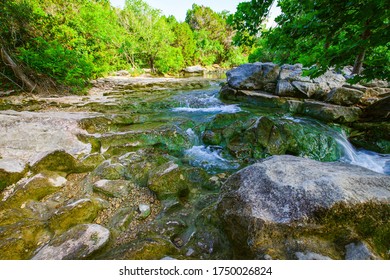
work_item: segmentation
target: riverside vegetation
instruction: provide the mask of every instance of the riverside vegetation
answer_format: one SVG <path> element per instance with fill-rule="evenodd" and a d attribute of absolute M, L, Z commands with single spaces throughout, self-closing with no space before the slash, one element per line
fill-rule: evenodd
<path fill-rule="evenodd" d="M 113 9 L 107 1 L 1 1 L 1 15 L 2 72 L 4 79 L 34 93 L 5 94 L 0 99 L 0 259 L 384 259 L 390 259 L 390 168 L 389 83 L 381 75 L 388 70 L 387 65 L 380 72 L 368 52 L 387 60 L 388 45 L 366 38 L 366 64 L 355 57 L 325 68 L 323 60 L 317 62 L 317 68 L 310 67 L 317 55 L 308 52 L 309 65 L 293 55 L 298 50 L 286 45 L 276 49 L 274 60 L 280 64 L 268 62 L 246 63 L 228 71 L 225 77 L 218 73 L 204 77 L 177 78 L 130 77 L 145 66 L 157 73 L 174 73 L 186 66 L 199 63 L 203 68 L 215 63 L 228 67 L 246 62 L 242 54 L 263 55 L 265 39 L 273 52 L 272 32 L 300 31 L 300 23 L 292 29 L 288 22 L 261 36 L 252 32 L 269 9 L 270 1 L 251 1 L 240 4 L 235 15 L 219 14 L 196 4 L 188 11 L 186 23 L 179 23 L 172 17 L 167 18 L 141 1 L 127 1 L 124 10 Z M 316 8 L 318 12 L 305 14 L 310 9 L 294 0 L 279 1 L 283 11 L 280 20 L 299 13 L 310 31 L 310 22 L 325 23 L 321 8 L 334 7 L 328 1 Z M 347 35 L 352 26 L 351 21 L 324 46 L 347 58 L 346 49 L 331 45 L 341 38 L 355 40 Z M 388 23 L 387 10 L 377 14 L 374 22 L 364 17 L 364 26 Z M 354 15 L 373 1 L 343 7 Z M 255 45 L 235 47 L 231 44 L 234 35 L 237 42 L 246 38 Z M 279 60 L 283 52 L 291 52 L 295 65 Z M 161 28 L 158 35 L 147 23 L 153 23 Z M 196 47 L 187 49 L 189 36 Z M 96 78 L 106 72 L 114 73 L 104 78 Z M 85 83 L 96 76 L 87 90 Z M 357 61 L 355 67 L 340 67 Z M 318 39 L 318 46 L 312 50 L 318 52 L 322 41 Z M 373 72 L 382 80 L 369 78 Z M 84 95 L 67 95 L 82 90 Z M 249 8 L 257 13 L 242 13 Z M 370 30 L 370 36 L 382 28 Z M 379 8 L 386 4 L 376 1 Z M 293 37 L 298 43 L 304 38 Z M 123 68 L 128 71 L 111 72 Z"/>

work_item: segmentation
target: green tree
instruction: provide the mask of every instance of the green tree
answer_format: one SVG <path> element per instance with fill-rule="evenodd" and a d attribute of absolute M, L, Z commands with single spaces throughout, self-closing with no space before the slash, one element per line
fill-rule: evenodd
<path fill-rule="evenodd" d="M 283 62 L 293 62 L 298 60 L 309 66 L 316 63 L 313 74 L 318 75 L 324 72 L 330 67 L 340 68 L 346 65 L 354 65 L 353 73 L 358 74 L 357 78 L 372 79 L 376 78 L 389 79 L 390 75 L 389 47 L 390 29 L 390 3 L 385 0 L 367 0 L 337 1 L 326 0 L 318 1 L 279 0 L 278 3 L 282 10 L 282 14 L 276 19 L 278 27 L 262 35 L 267 38 L 269 46 L 275 53 L 279 60 Z M 253 36 L 258 35 L 258 27 L 268 14 L 271 1 L 264 1 L 254 0 L 244 5 L 245 11 L 239 4 L 238 11 L 231 20 L 243 39 L 246 35 Z M 242 15 L 249 9 L 257 10 L 259 12 L 252 14 L 242 23 Z"/>
<path fill-rule="evenodd" d="M 160 11 L 149 6 L 148 4 L 141 0 L 126 0 L 124 9 L 121 16 L 127 30 L 127 33 L 133 34 L 133 38 L 138 42 L 135 49 L 138 62 L 146 62 L 151 69 L 155 72 L 155 63 L 160 53 L 166 51 L 170 46 L 174 39 L 174 35 L 164 17 L 162 17 Z"/>
<path fill-rule="evenodd" d="M 242 49 L 238 48 L 232 44 L 232 39 L 234 35 L 234 32 L 230 25 L 227 24 L 228 12 L 217 13 L 208 7 L 193 4 L 192 9 L 187 10 L 186 21 L 193 31 L 197 47 L 197 50 L 195 54 L 195 60 L 203 65 L 222 64 L 226 66 L 230 66 L 239 61 L 242 62 L 246 60 L 242 54 Z"/>

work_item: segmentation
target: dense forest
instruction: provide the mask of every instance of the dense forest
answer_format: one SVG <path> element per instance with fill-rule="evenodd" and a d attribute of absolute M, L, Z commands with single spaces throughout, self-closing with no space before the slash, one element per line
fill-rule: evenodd
<path fill-rule="evenodd" d="M 234 16 L 224 12 L 218 13 L 207 7 L 194 4 L 187 14 L 185 22 L 178 22 L 173 16 L 167 17 L 141 0 L 127 0 L 123 9 L 111 7 L 109 0 L 0 0 L 0 44 L 1 48 L 0 75 L 1 88 L 9 84 L 30 91 L 69 89 L 78 91 L 86 86 L 89 80 L 120 69 L 128 69 L 132 75 L 139 75 L 146 67 L 156 74 L 178 74 L 184 67 L 199 64 L 203 66 L 217 65 L 224 68 L 230 68 L 249 61 L 272 61 L 278 63 L 300 63 L 309 68 L 308 75 L 321 75 L 330 67 L 341 68 L 352 64 L 356 82 L 360 79 L 388 79 L 390 75 L 390 4 L 387 0 L 318 1 L 278 0 L 282 13 L 276 20 L 278 27 L 267 30 L 264 24 L 274 0 L 253 0 L 240 3 Z"/>
<path fill-rule="evenodd" d="M 235 31 L 225 22 L 229 14 L 213 12 L 210 8 L 194 4 L 187 14 L 185 22 L 178 22 L 173 16 L 167 17 L 162 15 L 160 11 L 151 7 L 142 0 L 127 0 L 123 9 L 113 8 L 107 0 L 0 0 L 0 40 L 2 60 L 0 64 L 1 81 L 16 85 L 29 91 L 56 88 L 60 85 L 77 90 L 83 88 L 89 80 L 116 70 L 125 69 L 136 75 L 142 73 L 142 69 L 148 68 L 157 74 L 177 74 L 183 67 L 199 64 L 207 67 L 215 64 L 227 68 L 244 63 L 246 59 L 242 52 L 243 47 L 233 46 L 232 39 Z"/>

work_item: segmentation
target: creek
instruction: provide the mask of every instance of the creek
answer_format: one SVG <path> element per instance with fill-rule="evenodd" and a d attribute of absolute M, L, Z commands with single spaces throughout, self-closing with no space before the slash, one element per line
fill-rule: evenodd
<path fill-rule="evenodd" d="M 221 186 L 231 174 L 265 157 L 286 153 L 323 161 L 340 161 L 364 167 L 379 173 L 390 174 L 390 155 L 355 149 L 348 141 L 343 128 L 338 125 L 327 125 L 305 117 L 292 116 L 280 109 L 261 108 L 247 104 L 240 104 L 222 101 L 218 96 L 222 81 L 212 79 L 185 83 L 184 89 L 175 87 L 170 89 L 160 83 L 158 87 L 148 85 L 140 89 L 122 87 L 106 90 L 103 94 L 86 97 L 65 97 L 3 102 L 1 108 L 4 119 L 18 118 L 14 124 L 1 124 L 7 128 L 3 138 L 8 137 L 14 140 L 0 145 L 2 157 L 15 155 L 14 150 L 31 158 L 37 158 L 36 153 L 42 154 L 58 150 L 62 151 L 52 155 L 55 165 L 47 159 L 33 162 L 29 158 L 24 159 L 31 167 L 31 172 L 22 174 L 22 181 L 4 189 L 0 209 L 4 215 L 0 222 L 0 247 L 4 251 L 0 258 L 32 258 L 42 244 L 79 224 L 95 223 L 110 229 L 111 237 L 106 246 L 87 257 L 94 259 L 160 259 L 166 257 L 181 259 L 232 259 L 231 244 L 224 231 L 215 209 Z M 16 227 L 24 238 L 23 245 L 4 242 L 12 238 Z M 60 176 L 53 179 L 61 184 L 43 192 L 38 182 L 43 181 L 45 190 L 48 183 L 53 181 L 51 176 Z M 63 151 L 73 156 L 84 166 L 80 169 L 69 155 Z M 68 136 L 67 131 L 74 130 L 76 138 Z M 31 146 L 29 151 L 23 151 L 22 147 Z M 58 137 L 49 136 L 51 129 Z M 31 184 L 31 193 L 24 191 Z M 30 139 L 29 145 L 25 145 L 25 139 Z M 16 161 L 20 166 L 23 171 L 23 163 Z M 91 149 L 85 154 L 86 145 Z M 74 141 L 78 145 L 69 147 Z M 17 159 L 11 158 L 13 165 Z M 2 162 L 0 168 L 7 165 Z M 20 253 L 14 248 L 21 248 Z M 71 163 L 66 162 L 69 156 Z"/>

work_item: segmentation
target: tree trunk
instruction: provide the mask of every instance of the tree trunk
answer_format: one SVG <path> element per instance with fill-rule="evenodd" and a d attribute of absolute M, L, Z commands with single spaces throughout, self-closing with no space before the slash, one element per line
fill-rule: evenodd
<path fill-rule="evenodd" d="M 361 74 L 363 66 L 363 64 L 366 52 L 366 48 L 365 46 L 361 46 L 359 54 L 356 57 L 353 69 L 352 74 Z M 362 41 L 364 41 L 368 39 L 371 35 L 371 30 L 369 29 L 369 25 L 370 21 L 369 20 L 365 22 L 365 28 L 364 32 L 360 36 Z"/>
<path fill-rule="evenodd" d="M 363 50 L 362 52 L 358 54 L 355 60 L 354 66 L 353 69 L 352 74 L 361 74 L 363 66 L 363 64 L 365 56 L 366 50 Z"/>
<path fill-rule="evenodd" d="M 4 63 L 12 69 L 16 77 L 23 82 L 23 88 L 24 88 L 31 92 L 35 90 L 36 86 L 36 84 L 31 81 L 23 72 L 21 68 L 15 63 L 3 47 L 1 47 L 1 57 Z"/>

